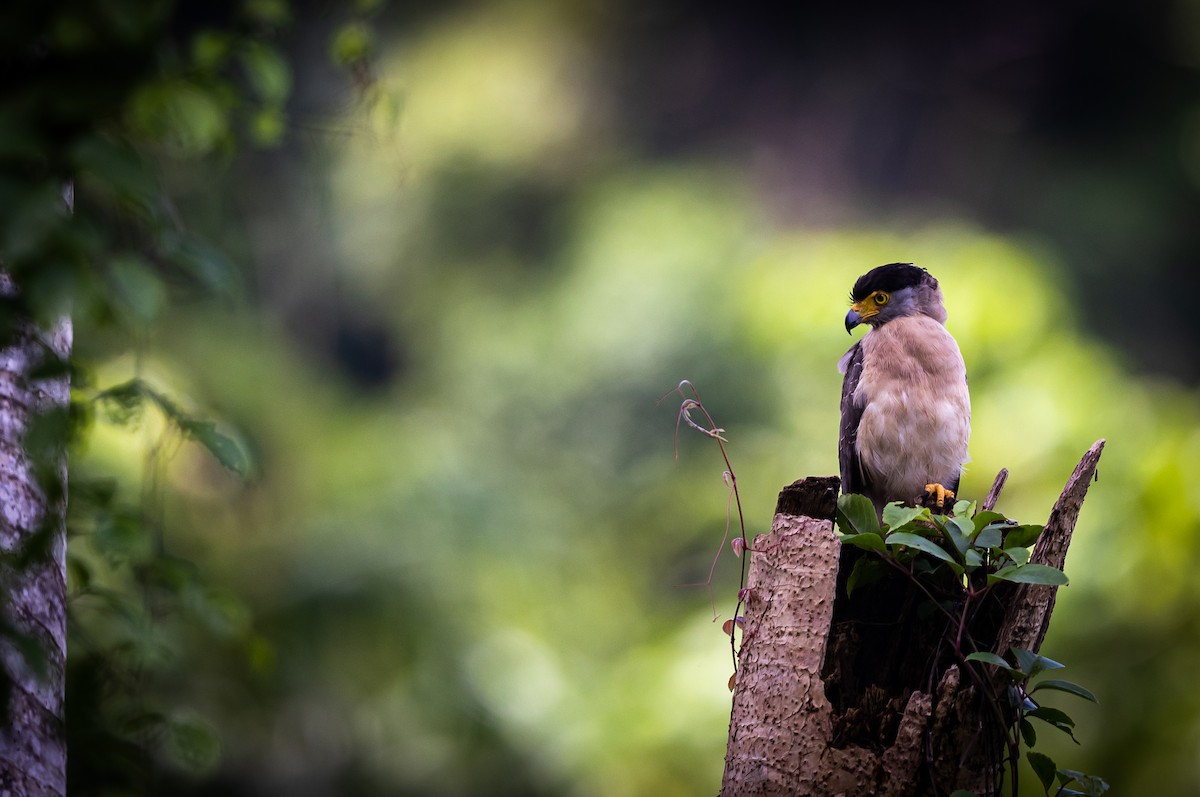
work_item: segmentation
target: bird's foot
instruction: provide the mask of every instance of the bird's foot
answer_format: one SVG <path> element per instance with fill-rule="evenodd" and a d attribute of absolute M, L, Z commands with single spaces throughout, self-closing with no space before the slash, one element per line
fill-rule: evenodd
<path fill-rule="evenodd" d="M 929 497 L 939 509 L 944 508 L 947 499 L 952 499 L 956 496 L 953 491 L 946 488 L 940 483 L 925 484 L 925 490 Z"/>

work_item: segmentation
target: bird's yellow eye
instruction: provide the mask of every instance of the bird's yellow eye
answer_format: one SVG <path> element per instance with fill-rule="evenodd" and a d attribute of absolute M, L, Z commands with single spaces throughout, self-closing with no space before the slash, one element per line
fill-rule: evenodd
<path fill-rule="evenodd" d="M 886 305 L 890 299 L 890 294 L 880 291 L 873 296 L 874 303 L 878 306 Z"/>

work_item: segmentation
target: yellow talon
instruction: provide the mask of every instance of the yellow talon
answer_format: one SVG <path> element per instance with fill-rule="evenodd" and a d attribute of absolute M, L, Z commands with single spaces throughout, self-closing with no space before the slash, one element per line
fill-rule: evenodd
<path fill-rule="evenodd" d="M 925 490 L 931 497 L 936 496 L 936 507 L 943 508 L 947 499 L 954 499 L 955 493 L 938 483 L 925 484 Z"/>

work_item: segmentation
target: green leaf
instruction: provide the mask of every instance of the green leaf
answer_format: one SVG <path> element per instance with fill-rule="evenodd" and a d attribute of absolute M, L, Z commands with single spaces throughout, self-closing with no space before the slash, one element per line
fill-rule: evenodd
<path fill-rule="evenodd" d="M 1014 668 L 1002 657 L 994 653 L 985 651 L 977 651 L 966 656 L 966 661 L 975 661 L 996 666 L 1009 674 L 1015 680 L 1024 680 L 1024 674 Z"/>
<path fill-rule="evenodd" d="M 1036 743 L 1036 734 L 1034 726 L 1026 719 L 1022 718 L 1020 722 L 1020 732 L 1022 740 L 1026 746 L 1032 748 Z"/>
<path fill-rule="evenodd" d="M 149 557 L 152 551 L 152 543 L 150 527 L 144 518 L 134 510 L 120 509 L 112 512 L 98 512 L 95 516 L 95 525 L 90 538 L 91 547 L 106 558 L 112 560 L 125 560 L 142 561 Z"/>
<path fill-rule="evenodd" d="M 352 21 L 341 26 L 333 35 L 330 44 L 330 57 L 336 65 L 345 67 L 364 60 L 369 56 L 372 48 L 372 39 L 370 27 L 360 21 Z"/>
<path fill-rule="evenodd" d="M 244 12 L 255 21 L 268 25 L 279 26 L 287 24 L 291 18 L 290 4 L 284 0 L 246 0 L 244 7 Z"/>
<path fill-rule="evenodd" d="M 964 554 L 970 549 L 970 541 L 968 537 L 963 534 L 959 526 L 952 522 L 947 522 L 939 525 L 939 528 L 943 535 L 960 555 Z"/>
<path fill-rule="evenodd" d="M 1110 789 L 1109 784 L 1100 777 L 1088 775 L 1078 771 L 1067 769 L 1060 769 L 1057 774 L 1059 782 L 1064 786 L 1073 782 L 1077 783 L 1083 791 L 1079 791 L 1075 793 L 1087 795 L 1087 797 L 1100 797 Z M 1066 793 L 1065 789 L 1062 793 Z"/>
<path fill-rule="evenodd" d="M 131 122 L 138 130 L 185 155 L 202 155 L 214 149 L 228 134 L 229 122 L 227 110 L 221 98 L 213 91 L 196 83 L 175 79 L 145 85 L 133 95 L 129 108 Z"/>
<path fill-rule="evenodd" d="M 1073 736 L 1074 721 L 1064 712 L 1058 709 L 1045 706 L 1041 706 L 1034 710 L 1029 712 L 1026 716 L 1036 718 L 1043 721 L 1064 732 L 1074 741 L 1078 744 L 1078 740 Z"/>
<path fill-rule="evenodd" d="M 1021 565 L 1028 564 L 1030 556 L 1030 552 L 1028 548 L 1022 547 L 1003 548 L 1003 553 L 1017 565 Z"/>
<path fill-rule="evenodd" d="M 263 107 L 254 112 L 249 119 L 248 130 L 251 140 L 260 146 L 265 147 L 275 146 L 281 142 L 286 131 L 286 121 L 282 107 Z"/>
<path fill-rule="evenodd" d="M 898 529 L 923 516 L 929 516 L 929 510 L 922 507 L 906 507 L 897 502 L 893 502 L 884 507 L 882 515 L 883 522 L 891 529 Z"/>
<path fill-rule="evenodd" d="M 97 394 L 96 400 L 103 411 L 105 416 L 110 422 L 120 425 L 128 424 L 140 418 L 146 396 L 145 384 L 140 380 L 135 378 L 107 389 Z"/>
<path fill-rule="evenodd" d="M 1049 790 L 1054 782 L 1056 777 L 1057 769 L 1055 762 L 1046 755 L 1036 752 L 1027 752 L 1026 757 L 1031 767 L 1041 782 L 1045 790 Z"/>
<path fill-rule="evenodd" d="M 969 569 L 979 568 L 983 562 L 982 554 L 978 550 L 971 548 L 964 552 L 964 564 Z"/>
<path fill-rule="evenodd" d="M 1046 670 L 1064 668 L 1063 664 L 1024 649 L 1013 647 L 1011 651 L 1017 660 L 1020 670 L 1031 678 Z"/>
<path fill-rule="evenodd" d="M 981 549 L 988 549 L 1001 546 L 1002 537 L 1001 531 L 997 528 L 987 528 L 980 532 L 975 538 L 973 542 L 974 547 Z"/>
<path fill-rule="evenodd" d="M 184 432 L 190 437 L 208 449 L 223 467 L 242 476 L 248 476 L 251 466 L 250 457 L 244 448 L 232 437 L 217 430 L 214 422 L 207 421 L 190 420 L 180 425 Z"/>
<path fill-rule="evenodd" d="M 1001 580 L 1018 583 L 1060 586 L 1069 584 L 1066 574 L 1061 571 L 1048 565 L 1036 564 L 1026 564 L 1024 565 L 1012 565 L 1001 569 L 988 577 L 989 584 Z"/>
<path fill-rule="evenodd" d="M 888 545 L 903 545 L 921 550 L 947 562 L 957 564 L 954 558 L 936 543 L 929 539 L 918 535 L 905 532 L 896 532 L 889 535 L 885 540 Z"/>
<path fill-rule="evenodd" d="M 287 98 L 292 86 L 292 76 L 290 67 L 277 49 L 259 42 L 251 42 L 244 47 L 240 55 L 247 78 L 260 99 L 267 103 L 275 105 L 282 104 Z"/>
<path fill-rule="evenodd" d="M 233 36 L 228 32 L 209 29 L 201 31 L 193 37 L 191 45 L 191 53 L 193 62 L 198 68 L 211 71 L 219 68 L 225 63 L 231 50 Z"/>
<path fill-rule="evenodd" d="M 181 714 L 170 719 L 167 724 L 167 735 L 165 741 L 166 750 L 172 761 L 184 769 L 194 774 L 204 774 L 213 771 L 220 762 L 221 754 L 220 741 L 214 728 L 207 722 L 197 716 L 189 714 Z"/>
<path fill-rule="evenodd" d="M 998 527 L 1006 527 L 1009 525 L 1005 516 L 997 512 L 990 510 L 985 510 L 976 514 L 972 519 L 974 529 L 977 533 L 992 524 Z"/>
<path fill-rule="evenodd" d="M 1056 679 L 1046 679 L 1039 682 L 1030 689 L 1031 694 L 1043 688 L 1056 691 L 1061 691 L 1081 697 L 1094 703 L 1099 702 L 1095 695 L 1085 688 L 1072 682 Z"/>
<path fill-rule="evenodd" d="M 963 500 L 959 500 L 954 504 L 952 512 L 954 516 L 960 516 L 969 517 L 975 513 L 975 506 L 974 502 Z"/>
<path fill-rule="evenodd" d="M 74 592 L 85 591 L 90 585 L 92 581 L 92 571 L 86 561 L 77 556 L 68 555 L 66 560 L 69 589 Z"/>
<path fill-rule="evenodd" d="M 1012 669 L 1008 662 L 1000 656 L 992 652 L 982 651 L 977 651 L 966 656 L 966 661 L 977 661 L 994 665 L 1002 668 L 1008 670 Z"/>
<path fill-rule="evenodd" d="M 837 504 L 837 522 L 842 531 L 847 534 L 873 533 L 878 534 L 880 530 L 879 522 L 872 502 L 864 496 L 853 494 L 839 496 Z"/>
<path fill-rule="evenodd" d="M 951 793 L 949 797 L 978 797 L 975 792 L 969 790 L 963 789 L 958 789 Z"/>
<path fill-rule="evenodd" d="M 221 250 L 210 245 L 193 235 L 182 235 L 173 231 L 167 231 L 159 237 L 159 244 L 173 263 L 188 273 L 207 290 L 218 296 L 236 298 L 240 296 L 242 286 L 240 271 Z"/>
<path fill-rule="evenodd" d="M 1028 547 L 1034 543 L 1043 530 L 1043 526 L 1039 525 L 1021 525 L 1010 528 L 1005 536 L 1003 546 L 1006 547 Z"/>
<path fill-rule="evenodd" d="M 114 299 L 125 308 L 134 320 L 141 323 L 148 323 L 154 320 L 159 314 L 166 302 L 166 292 L 159 277 L 145 260 L 134 254 L 124 254 L 113 257 L 109 263 L 109 284 Z"/>
<path fill-rule="evenodd" d="M 859 534 L 845 534 L 840 536 L 840 541 L 844 544 L 852 545 L 859 548 L 869 551 L 884 552 L 886 549 L 883 539 L 879 534 L 871 532 Z"/>
<path fill-rule="evenodd" d="M 974 531 L 974 526 L 971 520 L 966 516 L 957 516 L 949 519 L 947 523 L 947 527 L 952 526 L 961 534 L 965 537 L 971 536 Z"/>

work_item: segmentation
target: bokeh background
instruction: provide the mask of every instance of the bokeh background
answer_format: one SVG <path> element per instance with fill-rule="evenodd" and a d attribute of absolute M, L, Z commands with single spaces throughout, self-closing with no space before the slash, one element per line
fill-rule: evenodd
<path fill-rule="evenodd" d="M 163 452 L 160 423 L 150 414 L 132 431 L 99 418 L 72 478 L 108 473 L 163 521 L 162 550 L 204 573 L 205 587 L 183 611 L 122 625 L 95 618 L 139 657 L 138 694 L 186 721 L 145 790 L 167 793 L 339 795 L 690 795 L 716 792 L 723 766 L 732 664 L 721 622 L 733 609 L 740 564 L 726 546 L 706 587 L 725 530 L 728 495 L 717 448 L 686 428 L 676 440 L 677 382 L 691 379 L 727 436 L 750 533 L 766 532 L 778 489 L 800 476 L 834 474 L 845 298 L 856 277 L 881 262 L 915 261 L 939 278 L 971 378 L 975 424 L 963 496 L 981 498 L 1001 466 L 1012 472 L 999 508 L 1024 522 L 1042 522 L 1079 456 L 1099 437 L 1109 442 L 1081 518 L 1044 652 L 1100 697 L 1099 706 L 1053 699 L 1077 719 L 1079 746 L 1046 727 L 1041 742 L 1060 765 L 1105 776 L 1118 794 L 1200 795 L 1200 408 L 1200 324 L 1192 302 L 1200 250 L 1200 3 L 806 4 L 464 0 L 368 7 L 358 29 L 349 4 L 294 3 L 278 24 L 288 101 L 278 115 L 258 118 L 259 145 L 217 147 L 229 120 L 190 104 L 191 157 L 163 163 L 158 176 L 175 214 L 225 253 L 241 277 L 238 298 L 153 305 L 132 348 L 76 330 L 100 388 L 137 375 L 235 428 L 258 463 L 249 481 L 229 476 L 195 445 Z M 175 6 L 165 41 L 183 46 L 228 17 L 201 4 Z M 76 555 L 95 562 L 149 556 L 142 542 L 77 539 Z M 370 68 L 348 76 L 328 54 L 338 32 L 370 42 Z M 78 779 L 103 782 L 104 760 L 75 746 Z"/>

